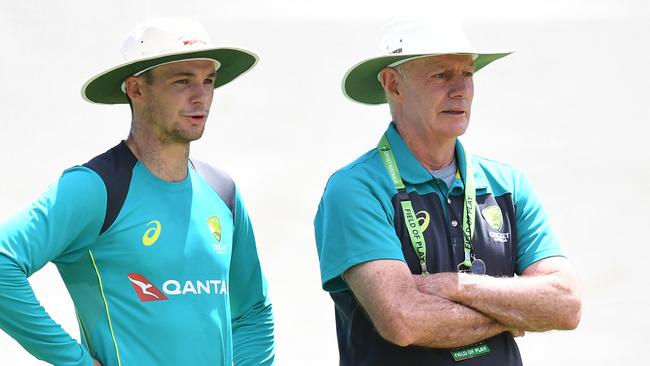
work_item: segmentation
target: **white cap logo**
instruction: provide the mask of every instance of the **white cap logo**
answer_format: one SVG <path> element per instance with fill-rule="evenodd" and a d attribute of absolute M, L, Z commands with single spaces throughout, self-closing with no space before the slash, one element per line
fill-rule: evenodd
<path fill-rule="evenodd" d="M 448 50 L 448 53 L 471 53 L 472 48 L 469 41 L 462 30 L 459 23 L 447 21 L 426 22 L 422 21 L 409 21 L 407 22 L 397 22 L 389 24 L 384 30 L 380 45 L 380 52 L 387 55 L 398 54 L 430 54 L 433 47 L 443 50 Z"/>
<path fill-rule="evenodd" d="M 189 19 L 169 18 L 154 19 L 142 24 L 130 32 L 122 43 L 122 54 L 126 62 L 129 61 L 144 58 L 158 56 L 168 53 L 182 52 L 194 49 L 199 50 L 206 47 L 210 42 L 209 36 L 207 32 L 200 23 Z"/>

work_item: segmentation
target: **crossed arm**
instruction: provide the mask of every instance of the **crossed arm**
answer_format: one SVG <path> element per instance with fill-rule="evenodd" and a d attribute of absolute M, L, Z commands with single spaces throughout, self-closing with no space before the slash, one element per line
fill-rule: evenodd
<path fill-rule="evenodd" d="M 382 260 L 367 262 L 351 268 L 344 275 L 346 281 L 361 304 L 367 312 L 378 331 L 384 338 L 398 345 L 416 345 L 437 348 L 450 348 L 474 343 L 509 330 L 515 335 L 521 335 L 525 331 L 543 331 L 551 329 L 572 329 L 577 326 L 580 316 L 580 301 L 576 288 L 575 279 L 568 261 L 561 257 L 552 257 L 540 261 L 528 267 L 520 277 L 504 278 L 454 273 L 440 273 L 426 276 L 412 275 L 404 262 L 391 260 Z"/>

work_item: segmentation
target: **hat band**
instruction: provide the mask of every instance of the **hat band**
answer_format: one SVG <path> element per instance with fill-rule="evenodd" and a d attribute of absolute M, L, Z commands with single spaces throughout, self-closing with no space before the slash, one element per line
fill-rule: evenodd
<path fill-rule="evenodd" d="M 186 59 L 171 61 L 154 65 L 147 68 L 143 70 L 133 74 L 132 76 L 139 76 L 144 73 L 154 68 L 165 65 L 175 63 L 187 61 L 197 61 L 202 60 L 211 61 L 215 63 L 215 71 L 216 71 L 220 68 L 221 64 L 220 62 L 214 59 L 208 58 L 189 58 L 191 59 Z M 120 88 L 122 92 L 126 94 L 125 81 L 121 84 Z"/>

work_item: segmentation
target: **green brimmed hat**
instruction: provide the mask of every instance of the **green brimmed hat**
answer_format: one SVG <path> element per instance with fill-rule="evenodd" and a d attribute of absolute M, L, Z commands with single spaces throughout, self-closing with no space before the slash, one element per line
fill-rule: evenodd
<path fill-rule="evenodd" d="M 417 58 L 452 54 L 473 55 L 475 71 L 479 70 L 493 61 L 508 55 L 514 51 L 490 52 L 483 52 L 472 47 L 459 24 L 444 22 L 404 21 L 389 24 L 384 30 L 381 42 L 380 56 L 367 59 L 352 67 L 344 76 L 342 88 L 345 95 L 354 101 L 366 104 L 379 104 L 386 103 L 385 94 L 378 77 L 381 70 L 387 67 L 393 67 Z"/>
<path fill-rule="evenodd" d="M 82 87 L 81 94 L 84 99 L 92 103 L 115 104 L 129 103 L 124 90 L 124 83 L 127 77 L 134 75 L 139 75 L 157 66 L 175 62 L 193 60 L 210 60 L 215 62 L 215 69 L 217 73 L 214 84 L 215 89 L 228 83 L 249 70 L 258 62 L 257 54 L 242 49 L 230 47 L 217 47 L 210 44 L 208 33 L 201 24 L 193 20 L 176 18 L 161 18 L 150 20 L 135 27 L 127 36 L 122 45 L 122 53 L 126 62 L 102 72 L 88 80 Z"/>

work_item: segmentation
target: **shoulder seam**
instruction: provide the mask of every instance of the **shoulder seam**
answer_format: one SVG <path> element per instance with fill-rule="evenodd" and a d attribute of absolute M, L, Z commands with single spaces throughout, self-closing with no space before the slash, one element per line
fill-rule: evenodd
<path fill-rule="evenodd" d="M 107 198 L 105 215 L 103 224 L 98 235 L 102 234 L 110 228 L 119 214 L 123 206 L 127 196 L 131 181 L 133 168 L 138 161 L 123 140 L 122 142 L 104 153 L 93 158 L 82 166 L 94 171 L 103 181 L 106 191 Z"/>
<path fill-rule="evenodd" d="M 356 161 L 341 169 L 342 170 L 351 170 L 357 167 L 358 166 L 363 164 L 374 158 L 374 157 L 377 153 L 376 149 L 374 149 L 369 151 L 365 154 L 371 153 L 364 159 L 359 161 Z"/>
<path fill-rule="evenodd" d="M 221 170 L 215 168 L 209 164 L 196 159 L 189 159 L 189 163 L 192 168 L 213 190 L 227 206 L 231 212 L 233 217 L 233 222 L 235 222 L 236 212 L 235 205 L 237 188 L 235 182 L 228 174 Z"/>

